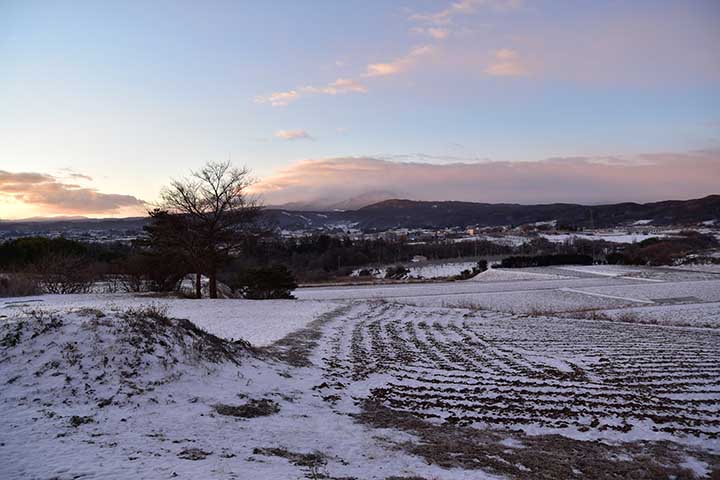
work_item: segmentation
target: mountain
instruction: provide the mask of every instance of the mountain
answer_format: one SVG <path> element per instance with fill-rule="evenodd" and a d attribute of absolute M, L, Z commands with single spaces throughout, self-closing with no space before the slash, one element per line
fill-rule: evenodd
<path fill-rule="evenodd" d="M 325 212 L 289 211 L 281 209 L 266 210 L 266 215 L 284 229 L 305 229 L 346 225 L 352 225 L 363 230 L 385 230 L 393 228 L 443 228 L 448 227 L 517 225 L 556 220 L 558 224 L 600 228 L 631 224 L 640 221 L 647 225 L 687 225 L 715 219 L 720 221 L 720 195 L 712 195 L 704 198 L 682 201 L 667 201 L 643 204 L 627 203 L 588 206 L 576 204 L 548 204 L 538 205 L 498 204 L 446 201 L 437 202 L 396 199 L 386 200 L 355 210 L 339 212 Z"/>
<path fill-rule="evenodd" d="M 283 208 L 268 208 L 264 210 L 264 220 L 267 224 L 287 230 L 329 229 L 354 227 L 366 231 L 378 231 L 396 228 L 444 228 L 449 227 L 517 225 L 556 220 L 559 225 L 571 225 L 583 227 L 611 227 L 639 222 L 643 225 L 690 225 L 712 220 L 720 220 L 720 195 L 712 195 L 703 198 L 681 201 L 666 201 L 642 204 L 634 203 L 624 203 L 588 206 L 576 204 L 549 204 L 539 205 L 497 204 L 447 201 L 433 202 L 396 199 L 386 200 L 352 210 L 320 211 L 299 211 Z M 148 217 L 130 218 L 43 220 L 0 222 L 0 234 L 25 235 L 90 231 L 113 231 L 129 234 L 142 231 L 142 227 L 148 222 Z"/>
<path fill-rule="evenodd" d="M 71 221 L 86 220 L 92 220 L 88 217 L 80 216 L 54 216 L 52 217 L 31 217 L 19 219 L 7 220 L 0 219 L 0 223 L 21 223 L 44 222 Z"/>
<path fill-rule="evenodd" d="M 704 198 L 682 201 L 665 201 L 645 204 L 629 203 L 589 206 L 574 204 L 550 204 L 540 205 L 496 204 L 448 201 L 436 202 L 401 200 L 389 200 L 365 207 L 354 212 L 360 228 L 380 230 L 395 227 L 423 227 L 436 228 L 473 225 L 484 226 L 516 225 L 555 220 L 560 224 L 588 227 L 608 227 L 636 222 L 642 220 L 649 225 L 692 224 L 720 218 L 720 195 L 712 195 Z"/>
<path fill-rule="evenodd" d="M 147 224 L 147 217 L 107 218 L 94 218 L 78 217 L 64 218 L 37 218 L 17 220 L 0 220 L 0 233 L 12 233 L 16 235 L 25 235 L 46 234 L 50 233 L 63 234 L 70 232 L 93 231 L 115 231 L 133 233 L 142 231 L 142 227 Z"/>

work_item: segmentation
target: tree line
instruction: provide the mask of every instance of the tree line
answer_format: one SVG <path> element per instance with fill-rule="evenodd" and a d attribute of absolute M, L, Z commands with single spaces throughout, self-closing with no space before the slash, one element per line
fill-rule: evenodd
<path fill-rule="evenodd" d="M 432 260 L 459 258 L 505 257 L 502 267 L 518 267 L 597 262 L 661 265 L 674 262 L 691 252 L 719 246 L 714 236 L 693 232 L 682 232 L 677 237 L 646 240 L 637 244 L 616 244 L 600 240 L 578 240 L 555 244 L 540 236 L 516 246 L 502 245 L 486 240 L 454 242 L 413 243 L 400 239 L 363 239 L 317 234 L 299 238 L 282 238 L 275 227 L 264 223 L 261 204 L 247 191 L 253 182 L 249 170 L 225 163 L 209 163 L 186 178 L 174 180 L 160 192 L 160 201 L 149 211 L 150 223 L 145 228 L 145 236 L 129 245 L 120 243 L 98 244 L 78 242 L 62 238 L 21 238 L 0 244 L 0 279 L 0 295 L 33 293 L 39 290 L 50 293 L 85 293 L 102 286 L 106 291 L 155 292 L 182 291 L 192 275 L 192 296 L 203 297 L 205 286 L 209 297 L 218 298 L 221 284 L 232 291 L 223 293 L 255 298 L 288 298 L 298 282 L 322 282 L 346 276 L 359 267 L 400 265 L 419 255 Z M 13 272 L 14 286 L 10 285 L 8 272 Z"/>

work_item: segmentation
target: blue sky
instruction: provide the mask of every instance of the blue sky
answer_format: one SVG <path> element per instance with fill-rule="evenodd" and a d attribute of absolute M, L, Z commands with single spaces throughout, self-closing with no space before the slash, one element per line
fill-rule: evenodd
<path fill-rule="evenodd" d="M 361 158 L 437 164 L 489 162 L 541 162 L 554 157 L 637 159 L 639 155 L 715 151 L 720 147 L 720 3 L 713 1 L 606 1 L 432 0 L 413 2 L 324 1 L 202 2 L 162 1 L 82 2 L 0 0 L 0 167 L 12 188 L 0 189 L 0 218 L 59 213 L 122 214 L 122 207 L 83 212 L 50 198 L 34 183 L 34 194 L 22 195 L 10 174 L 29 172 L 52 176 L 55 194 L 115 194 L 153 201 L 160 186 L 209 160 L 226 160 L 248 165 L 264 183 L 270 199 L 285 187 L 288 171 L 308 167 L 308 161 Z M 295 172 L 294 196 L 278 194 L 277 201 L 301 200 Z M 335 182 L 352 181 L 342 175 Z M 412 197 L 419 192 L 398 191 Z"/>

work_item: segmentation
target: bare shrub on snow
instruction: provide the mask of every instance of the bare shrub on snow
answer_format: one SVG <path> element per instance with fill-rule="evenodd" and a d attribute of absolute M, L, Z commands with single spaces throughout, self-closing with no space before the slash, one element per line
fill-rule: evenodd
<path fill-rule="evenodd" d="M 259 399 L 261 400 L 252 399 L 246 404 L 234 406 L 235 405 L 218 404 L 214 406 L 215 411 L 220 415 L 237 417 L 242 418 L 252 418 L 271 415 L 279 412 L 280 410 L 278 403 L 268 399 Z"/>
<path fill-rule="evenodd" d="M 67 294 L 90 293 L 97 278 L 96 274 L 85 258 L 78 256 L 57 254 L 48 256 L 35 264 L 32 270 L 36 277 L 41 290 L 46 293 L 55 294 Z"/>

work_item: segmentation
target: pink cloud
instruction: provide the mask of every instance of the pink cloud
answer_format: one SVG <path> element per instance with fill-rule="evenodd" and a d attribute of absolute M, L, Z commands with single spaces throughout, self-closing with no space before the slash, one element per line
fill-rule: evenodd
<path fill-rule="evenodd" d="M 521 8 L 523 3 L 521 0 L 459 0 L 451 3 L 447 8 L 431 13 L 418 13 L 411 15 L 410 20 L 420 22 L 437 25 L 447 25 L 453 22 L 454 17 L 474 14 L 482 8 L 488 8 L 499 11 L 515 10 Z"/>
<path fill-rule="evenodd" d="M 685 153 L 657 153 L 626 157 L 589 157 L 553 158 L 535 162 L 459 162 L 448 164 L 437 164 L 422 162 L 400 162 L 368 157 L 347 157 L 300 161 L 263 180 L 254 187 L 269 205 L 289 202 L 310 202 L 320 199 L 340 201 L 371 191 L 393 191 L 400 197 L 421 200 L 460 200 L 464 201 L 534 203 L 568 202 L 593 203 L 693 198 L 719 192 L 720 178 L 720 149 Z"/>
<path fill-rule="evenodd" d="M 398 58 L 388 63 L 377 63 L 368 65 L 364 77 L 380 77 L 398 74 L 406 71 L 412 67 L 418 62 L 420 58 L 427 56 L 435 52 L 435 48 L 430 45 L 425 45 L 414 47 L 408 54 Z"/>
<path fill-rule="evenodd" d="M 523 64 L 516 50 L 508 49 L 498 49 L 493 54 L 493 61 L 489 64 L 485 70 L 487 74 L 495 76 L 523 76 L 528 74 L 527 68 Z"/>
<path fill-rule="evenodd" d="M 274 92 L 267 95 L 259 96 L 255 98 L 255 103 L 268 103 L 274 107 L 286 106 L 304 96 L 313 94 L 336 95 L 351 93 L 367 93 L 367 87 L 361 83 L 351 79 L 340 78 L 327 85 L 319 87 L 315 86 L 304 86 L 294 89 L 286 91 Z"/>
<path fill-rule="evenodd" d="M 280 139 L 287 140 L 298 140 L 303 139 L 308 140 L 312 140 L 312 138 L 305 130 L 300 129 L 296 130 L 279 130 L 275 133 L 275 137 Z"/>

